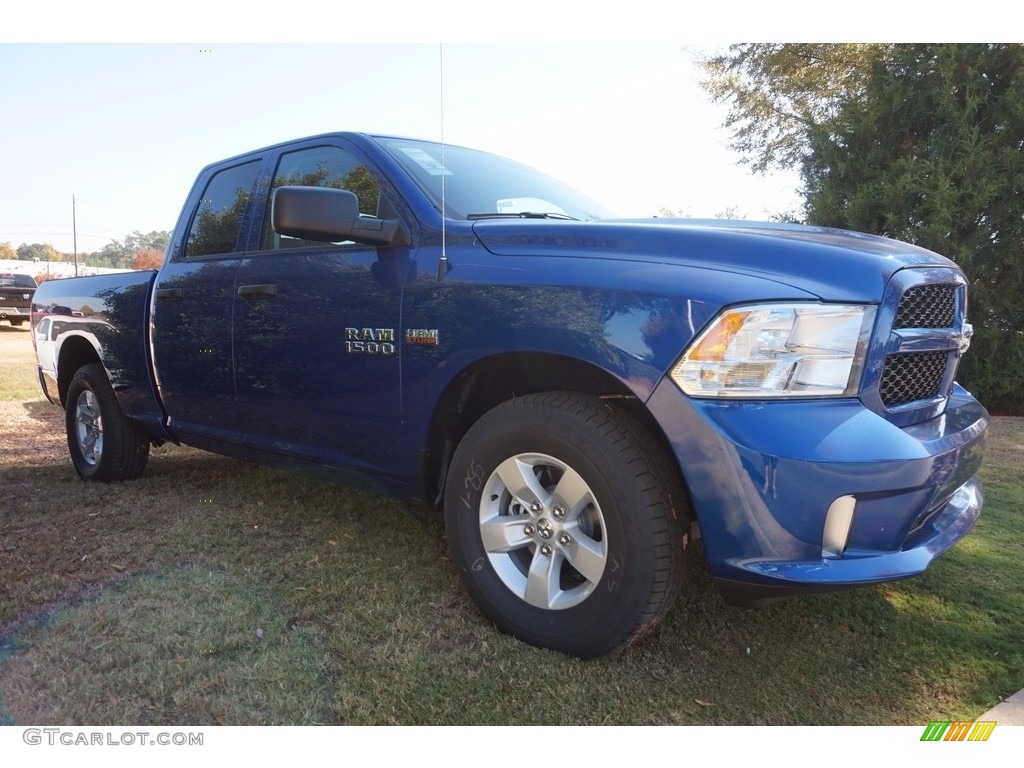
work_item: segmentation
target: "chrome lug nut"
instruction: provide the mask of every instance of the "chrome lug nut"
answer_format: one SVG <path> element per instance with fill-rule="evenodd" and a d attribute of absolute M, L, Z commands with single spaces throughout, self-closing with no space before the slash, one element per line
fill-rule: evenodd
<path fill-rule="evenodd" d="M 550 546 L 546 544 L 543 544 L 540 549 L 541 554 L 545 556 L 551 556 L 552 550 Z"/>
<path fill-rule="evenodd" d="M 528 524 L 524 526 L 524 533 L 529 536 L 533 536 L 536 530 L 533 524 Z"/>
<path fill-rule="evenodd" d="M 571 544 L 572 540 L 569 534 L 564 532 L 559 535 L 558 539 L 558 543 L 563 546 L 567 546 Z"/>
<path fill-rule="evenodd" d="M 560 506 L 556 506 L 552 511 L 553 517 L 560 519 L 564 518 L 566 515 L 566 510 Z"/>
<path fill-rule="evenodd" d="M 541 511 L 543 506 L 538 502 L 533 502 L 530 508 L 533 513 L 537 513 Z"/>

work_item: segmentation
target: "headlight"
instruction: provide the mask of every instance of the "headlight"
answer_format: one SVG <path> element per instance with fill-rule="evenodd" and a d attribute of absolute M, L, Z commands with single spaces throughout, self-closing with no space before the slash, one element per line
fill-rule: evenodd
<path fill-rule="evenodd" d="M 723 311 L 699 337 L 693 341 L 671 372 L 671 377 L 686 394 L 697 397 L 724 397 L 757 398 L 825 396 L 852 396 L 856 394 L 867 346 L 875 316 L 875 308 L 870 306 L 792 303 L 739 306 Z"/>

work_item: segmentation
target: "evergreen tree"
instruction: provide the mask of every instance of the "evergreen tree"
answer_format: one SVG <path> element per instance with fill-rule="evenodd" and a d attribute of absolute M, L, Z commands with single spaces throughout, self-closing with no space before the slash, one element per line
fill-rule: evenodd
<path fill-rule="evenodd" d="M 808 130 L 831 118 L 842 105 L 860 94 L 865 74 L 879 57 L 884 56 L 890 47 L 886 44 L 837 44 L 815 43 L 785 44 L 762 43 L 733 45 L 724 53 L 703 58 L 699 62 L 706 74 L 702 86 L 715 101 L 730 105 L 724 125 L 732 135 L 732 146 L 740 155 L 742 161 L 760 173 L 775 168 L 787 168 L 797 166 L 807 153 Z"/>
<path fill-rule="evenodd" d="M 974 342 L 962 365 L 959 379 L 994 412 L 1024 413 L 1024 145 L 1024 45 L 946 44 L 942 45 L 897 45 L 874 61 L 857 96 L 844 102 L 834 116 L 808 129 L 808 151 L 803 161 L 807 222 L 871 232 L 914 243 L 954 259 L 972 280 L 970 318 L 975 327 Z"/>

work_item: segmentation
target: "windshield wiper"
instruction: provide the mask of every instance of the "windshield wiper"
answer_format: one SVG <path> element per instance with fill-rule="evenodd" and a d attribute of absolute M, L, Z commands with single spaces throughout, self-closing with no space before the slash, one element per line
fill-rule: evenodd
<path fill-rule="evenodd" d="M 562 213 L 550 212 L 533 212 L 523 211 L 525 212 L 503 213 L 499 212 L 487 213 L 480 213 L 468 214 L 466 218 L 470 220 L 493 218 L 515 218 L 538 219 L 549 219 L 579 221 L 577 219 Z"/>

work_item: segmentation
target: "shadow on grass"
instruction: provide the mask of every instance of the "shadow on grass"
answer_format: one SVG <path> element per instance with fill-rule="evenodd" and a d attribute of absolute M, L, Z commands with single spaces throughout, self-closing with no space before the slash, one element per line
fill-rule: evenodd
<path fill-rule="evenodd" d="M 27 416 L 32 419 L 53 428 L 54 434 L 47 432 L 46 436 L 63 438 L 64 424 L 64 411 L 57 405 L 53 404 L 46 400 L 41 399 L 21 402 Z"/>

